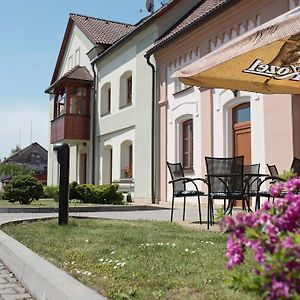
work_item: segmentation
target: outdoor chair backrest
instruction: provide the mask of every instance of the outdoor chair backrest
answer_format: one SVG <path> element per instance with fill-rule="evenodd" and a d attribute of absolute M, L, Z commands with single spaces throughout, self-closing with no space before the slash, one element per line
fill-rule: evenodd
<path fill-rule="evenodd" d="M 238 157 L 224 158 L 205 157 L 207 171 L 209 191 L 212 193 L 228 192 L 232 193 L 233 192 L 239 192 L 243 191 L 243 166 L 244 156 L 236 156 Z"/>
<path fill-rule="evenodd" d="M 184 172 L 181 163 L 172 163 L 166 162 L 169 170 L 170 171 L 171 179 L 174 180 L 178 179 L 179 178 L 183 178 L 184 176 Z M 185 191 L 185 184 L 183 181 L 173 182 L 173 193 Z"/>
<path fill-rule="evenodd" d="M 279 175 L 276 165 L 271 165 L 267 164 L 267 165 L 270 175 L 275 177 Z"/>
<path fill-rule="evenodd" d="M 247 180 L 247 190 L 250 192 L 255 192 L 259 189 L 258 188 L 260 182 L 259 177 L 260 164 L 258 163 L 259 164 L 245 165 L 244 166 L 244 174 L 249 174 L 249 180 Z"/>
<path fill-rule="evenodd" d="M 291 168 L 296 175 L 299 176 L 300 174 L 300 159 L 296 157 L 294 157 L 291 167 Z"/>

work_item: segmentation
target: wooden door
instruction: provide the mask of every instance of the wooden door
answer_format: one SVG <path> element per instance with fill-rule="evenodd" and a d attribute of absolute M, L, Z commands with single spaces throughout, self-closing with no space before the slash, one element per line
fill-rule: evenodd
<path fill-rule="evenodd" d="M 233 147 L 235 156 L 244 156 L 244 165 L 251 165 L 251 130 L 250 107 L 250 103 L 244 103 L 235 107 L 234 107 L 232 112 L 233 118 Z M 242 201 L 237 199 L 235 205 L 241 207 L 242 205 Z"/>

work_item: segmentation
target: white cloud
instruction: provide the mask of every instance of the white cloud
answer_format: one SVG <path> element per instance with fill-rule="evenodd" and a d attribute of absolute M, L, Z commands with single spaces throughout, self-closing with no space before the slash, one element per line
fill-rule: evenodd
<path fill-rule="evenodd" d="M 42 103 L 23 102 L 24 98 L 22 102 L 19 101 L 14 103 L 23 103 L 20 105 L 10 104 L 5 107 L 2 106 L 0 112 L 0 159 L 9 156 L 12 149 L 20 144 L 21 148 L 27 147 L 32 142 L 38 142 L 39 144 L 47 149 L 48 145 L 48 126 L 49 122 L 48 115 L 48 105 L 47 101 L 41 101 Z"/>

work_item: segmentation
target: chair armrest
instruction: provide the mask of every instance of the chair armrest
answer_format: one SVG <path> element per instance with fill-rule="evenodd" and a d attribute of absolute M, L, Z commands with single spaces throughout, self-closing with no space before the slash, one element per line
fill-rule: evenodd
<path fill-rule="evenodd" d="M 193 182 L 198 180 L 203 182 L 207 184 L 209 184 L 206 182 L 208 181 L 202 178 L 194 178 L 184 177 L 180 177 L 182 178 L 178 178 L 170 181 L 167 183 L 173 183 L 181 181 L 186 182 Z"/>

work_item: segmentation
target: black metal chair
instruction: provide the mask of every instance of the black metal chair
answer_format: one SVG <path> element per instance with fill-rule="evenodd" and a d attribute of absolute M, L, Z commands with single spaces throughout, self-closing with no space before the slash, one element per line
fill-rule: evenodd
<path fill-rule="evenodd" d="M 244 200 L 244 166 L 243 164 L 244 160 L 244 156 L 236 156 L 238 157 L 224 158 L 205 157 L 206 164 L 207 170 L 208 192 L 208 223 L 207 227 L 209 230 L 209 226 L 213 224 L 214 212 L 214 200 L 224 200 L 224 212 L 231 214 L 235 200 Z M 226 205 L 226 201 L 228 201 L 228 205 Z"/>
<path fill-rule="evenodd" d="M 252 210 L 250 208 L 250 199 L 253 197 L 257 197 L 259 182 L 260 184 L 260 177 L 259 172 L 260 168 L 260 164 L 258 163 L 259 164 L 244 165 L 244 195 L 248 209 L 248 210 Z M 243 201 L 243 207 L 242 205 L 243 211 L 246 207 L 245 206 L 245 201 Z"/>
<path fill-rule="evenodd" d="M 186 197 L 197 197 L 198 201 L 199 219 L 200 224 L 202 224 L 201 207 L 200 196 L 205 196 L 205 193 L 199 190 L 195 182 L 196 181 L 201 181 L 206 183 L 205 179 L 199 178 L 193 178 L 185 177 L 183 169 L 181 163 L 172 163 L 166 162 L 171 175 L 171 179 L 168 183 L 172 184 L 173 190 L 172 197 L 171 218 L 171 222 L 173 221 L 174 201 L 175 198 L 182 197 L 184 198 L 183 209 L 183 222 L 185 219 L 186 201 Z M 187 189 L 187 184 L 189 183 L 193 185 L 194 189 Z"/>
<path fill-rule="evenodd" d="M 299 176 L 300 174 L 300 159 L 296 157 L 294 157 L 291 167 L 291 168 L 296 175 Z"/>
<path fill-rule="evenodd" d="M 276 165 L 271 165 L 267 164 L 268 169 L 270 174 L 270 176 L 278 177 L 279 175 L 279 173 L 277 169 Z"/>

